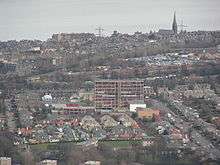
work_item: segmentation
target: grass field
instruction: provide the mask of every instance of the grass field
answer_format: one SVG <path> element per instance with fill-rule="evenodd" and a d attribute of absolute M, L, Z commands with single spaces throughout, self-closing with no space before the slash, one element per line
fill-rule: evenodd
<path fill-rule="evenodd" d="M 102 144 L 109 145 L 111 147 L 117 148 L 118 147 L 125 148 L 135 145 L 141 145 L 142 141 L 138 140 L 102 140 L 104 141 L 99 141 L 98 144 Z M 56 148 L 57 145 L 61 143 L 41 143 L 43 144 L 38 144 L 30 145 L 33 150 L 42 150 L 44 151 L 52 148 Z M 61 142 L 64 144 L 77 144 L 77 142 Z"/>
<path fill-rule="evenodd" d="M 31 145 L 31 148 L 34 150 L 47 150 L 50 146 L 54 146 L 58 144 L 54 143 L 43 143 L 41 144 Z"/>
<path fill-rule="evenodd" d="M 139 145 L 143 142 L 141 141 L 127 140 L 117 140 L 113 141 L 100 141 L 99 144 L 103 144 L 108 145 L 111 147 L 115 147 L 115 148 L 119 147 L 124 148 L 129 147 L 133 145 Z"/>

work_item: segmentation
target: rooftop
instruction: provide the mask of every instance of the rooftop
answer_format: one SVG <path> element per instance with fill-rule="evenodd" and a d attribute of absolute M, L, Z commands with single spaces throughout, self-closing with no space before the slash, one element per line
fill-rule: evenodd
<path fill-rule="evenodd" d="M 0 160 L 11 160 L 11 158 L 9 157 L 0 157 Z"/>

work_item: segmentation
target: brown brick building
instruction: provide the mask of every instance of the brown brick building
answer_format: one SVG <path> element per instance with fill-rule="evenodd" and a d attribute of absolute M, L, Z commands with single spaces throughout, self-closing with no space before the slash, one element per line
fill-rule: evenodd
<path fill-rule="evenodd" d="M 0 157 L 0 165 L 11 165 L 11 158 L 7 157 Z"/>
<path fill-rule="evenodd" d="M 95 105 L 96 109 L 110 109 L 123 108 L 128 107 L 130 102 L 136 100 L 144 100 L 144 82 L 141 80 L 100 80 L 95 82 Z"/>

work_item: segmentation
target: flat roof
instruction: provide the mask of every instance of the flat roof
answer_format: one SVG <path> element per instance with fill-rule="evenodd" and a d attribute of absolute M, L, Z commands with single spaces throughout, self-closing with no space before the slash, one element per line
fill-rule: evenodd
<path fill-rule="evenodd" d="M 132 100 L 134 101 L 130 101 L 129 104 L 147 104 L 143 101 L 145 100 Z"/>
<path fill-rule="evenodd" d="M 57 160 L 51 160 L 48 159 L 40 161 L 44 163 L 49 162 L 47 163 L 52 162 L 57 162 Z"/>
<path fill-rule="evenodd" d="M 0 157 L 0 160 L 11 160 L 11 158 L 9 157 Z"/>

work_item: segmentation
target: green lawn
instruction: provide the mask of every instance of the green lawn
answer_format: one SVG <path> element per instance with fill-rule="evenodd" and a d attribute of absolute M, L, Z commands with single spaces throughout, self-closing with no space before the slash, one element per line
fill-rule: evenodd
<path fill-rule="evenodd" d="M 129 147 L 133 145 L 139 145 L 143 142 L 141 141 L 134 141 L 130 140 L 132 141 L 127 140 L 123 141 L 125 140 L 121 141 L 123 140 L 116 140 L 114 141 L 100 141 L 99 144 L 105 144 L 110 146 L 111 147 L 116 147 L 114 148 L 120 147 L 124 148 Z"/>
<path fill-rule="evenodd" d="M 125 148 L 129 147 L 133 145 L 141 145 L 142 143 L 142 141 L 138 140 L 113 140 L 111 141 L 100 141 L 97 143 L 101 144 L 105 144 L 109 146 L 110 147 L 118 148 L 117 147 Z M 44 143 L 40 144 L 30 145 L 32 149 L 36 151 L 39 150 L 44 151 L 52 148 L 56 148 L 56 146 L 60 143 Z M 68 144 L 77 144 L 77 142 L 62 142 L 63 144 L 67 143 Z"/>
<path fill-rule="evenodd" d="M 47 150 L 49 146 L 56 145 L 56 143 L 43 143 L 41 144 L 31 145 L 31 148 L 34 150 Z"/>

